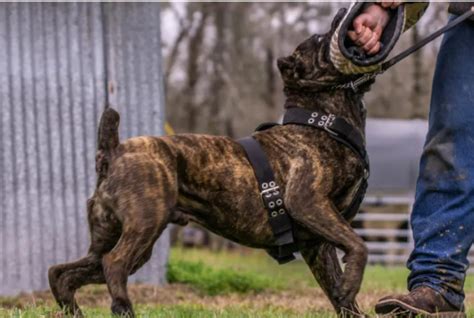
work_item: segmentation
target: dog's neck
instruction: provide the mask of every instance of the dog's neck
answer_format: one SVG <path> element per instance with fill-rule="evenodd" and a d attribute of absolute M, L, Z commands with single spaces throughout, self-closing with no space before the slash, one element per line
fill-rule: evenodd
<path fill-rule="evenodd" d="M 365 129 L 365 109 L 362 100 L 362 94 L 356 94 L 352 92 L 344 90 L 336 90 L 338 91 L 318 92 L 319 93 L 292 94 L 286 91 L 287 97 L 285 104 L 285 108 L 293 107 L 297 107 L 335 115 L 345 119 L 363 132 Z"/>

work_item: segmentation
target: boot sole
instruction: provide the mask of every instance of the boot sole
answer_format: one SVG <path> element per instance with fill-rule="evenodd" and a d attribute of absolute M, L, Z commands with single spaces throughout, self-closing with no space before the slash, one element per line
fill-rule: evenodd
<path fill-rule="evenodd" d="M 468 316 L 463 312 L 453 312 L 455 311 L 448 312 L 430 313 L 419 308 L 414 307 L 397 299 L 387 299 L 380 302 L 375 306 L 375 310 L 377 314 L 381 314 L 381 317 L 396 317 L 413 318 L 417 317 L 430 318 L 465 318 Z"/>

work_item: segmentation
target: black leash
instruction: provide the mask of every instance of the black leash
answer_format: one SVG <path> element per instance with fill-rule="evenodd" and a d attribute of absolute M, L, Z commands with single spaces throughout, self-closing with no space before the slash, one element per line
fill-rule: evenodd
<path fill-rule="evenodd" d="M 367 73 L 355 80 L 350 82 L 333 86 L 332 89 L 353 89 L 356 93 L 358 87 L 382 74 L 390 68 L 435 39 L 441 35 L 455 27 L 470 18 L 474 15 L 474 6 L 471 9 L 450 22 L 445 26 L 422 40 L 416 44 L 387 61 L 381 64 L 380 69 L 371 73 Z"/>

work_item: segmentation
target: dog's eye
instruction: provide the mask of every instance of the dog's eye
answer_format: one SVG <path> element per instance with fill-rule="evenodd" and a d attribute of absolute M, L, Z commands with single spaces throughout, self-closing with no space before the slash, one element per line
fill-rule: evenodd
<path fill-rule="evenodd" d="M 300 75 L 304 74 L 305 70 L 305 66 L 303 62 L 300 60 L 299 59 L 296 63 L 295 67 L 295 71 Z"/>

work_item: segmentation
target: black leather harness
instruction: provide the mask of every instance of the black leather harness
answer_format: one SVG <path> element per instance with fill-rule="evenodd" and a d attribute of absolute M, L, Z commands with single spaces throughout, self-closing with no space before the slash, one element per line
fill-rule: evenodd
<path fill-rule="evenodd" d="M 257 140 L 252 137 L 246 137 L 238 141 L 243 147 L 252 166 L 258 182 L 260 193 L 265 207 L 269 215 L 269 222 L 275 238 L 275 247 L 266 251 L 281 264 L 288 262 L 295 259 L 294 253 L 305 247 L 305 242 L 297 242 L 294 237 L 294 230 L 291 218 L 285 205 L 282 192 L 275 179 L 274 174 L 267 157 Z M 342 213 L 347 219 L 355 216 L 366 192 L 369 173 L 369 162 L 363 136 L 351 125 L 344 119 L 331 114 L 325 114 L 294 107 L 287 110 L 283 120 L 283 125 L 295 124 L 308 126 L 326 131 L 330 137 L 345 145 L 357 154 L 364 166 L 364 174 L 359 183 L 357 191 L 348 207 Z M 257 131 L 268 129 L 276 125 L 272 123 L 258 126 Z"/>

